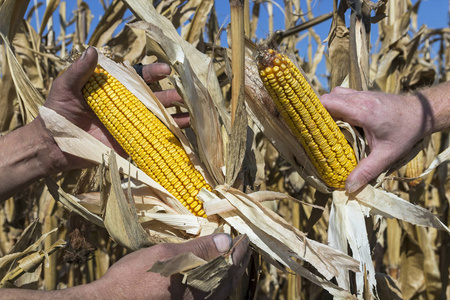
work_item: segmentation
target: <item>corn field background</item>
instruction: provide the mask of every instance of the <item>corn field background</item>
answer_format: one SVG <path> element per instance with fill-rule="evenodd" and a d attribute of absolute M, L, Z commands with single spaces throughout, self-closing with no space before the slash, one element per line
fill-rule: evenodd
<path fill-rule="evenodd" d="M 374 90 L 392 93 L 403 93 L 448 81 L 450 74 L 450 31 L 446 20 L 442 20 L 442 28 L 418 27 L 418 13 L 436 4 L 432 1 L 387 0 L 371 1 L 351 1 L 295 0 L 271 1 L 245 0 L 244 5 L 244 26 L 246 51 L 257 49 L 257 44 L 269 43 L 295 57 L 316 90 L 323 94 L 340 85 L 360 90 Z M 71 50 L 81 51 L 90 45 L 112 54 L 116 62 L 128 61 L 132 64 L 153 62 L 161 57 L 148 51 L 146 33 L 138 26 L 127 26 L 143 19 L 133 8 L 138 3 L 154 6 L 157 12 L 169 20 L 182 38 L 212 59 L 211 71 L 217 77 L 227 111 L 233 111 L 231 57 L 228 45 L 231 41 L 229 19 L 223 17 L 217 9 L 219 1 L 208 0 L 124 1 L 116 0 L 78 1 L 75 10 L 68 10 L 68 1 L 52 0 L 42 1 L 0 0 L 1 64 L 0 130 L 1 136 L 33 120 L 32 107 L 40 104 L 30 91 L 30 85 L 45 99 L 55 78 L 67 65 L 66 58 Z M 88 221 L 53 197 L 43 179 L 4 202 L 0 207 L 0 276 L 2 285 L 34 289 L 59 289 L 91 282 L 101 277 L 111 265 L 126 254 L 127 250 L 112 239 L 105 228 Z M 367 233 L 380 299 L 450 299 L 450 236 L 447 232 L 377 215 L 365 218 Z M 274 191 L 288 194 L 302 202 L 286 199 L 263 202 L 264 207 L 273 211 L 313 240 L 327 245 L 332 196 L 317 192 L 315 187 L 305 181 L 256 126 L 249 117 L 248 126 L 253 134 L 246 137 L 253 154 L 245 157 L 234 187 L 245 191 Z M 331 299 L 330 293 L 295 273 L 282 271 L 256 253 L 249 267 L 250 283 L 240 287 L 242 295 L 252 295 L 257 299 Z M 443 163 L 420 180 L 386 180 L 381 188 L 435 214 L 444 225 L 449 226 L 450 183 L 448 173 L 448 163 Z M 99 167 L 68 172 L 51 178 L 68 194 L 84 196 L 84 206 L 95 212 L 95 205 L 88 206 L 90 197 L 96 197 L 100 188 Z M 437 155 L 449 147 L 448 132 L 435 134 L 421 144 L 421 149 L 413 160 L 390 175 L 392 179 L 415 177 L 426 169 Z M 5 279 L 19 262 L 4 259 L 15 253 L 21 258 L 29 256 L 37 250 L 45 250 L 50 254 L 15 280 Z M 352 11 L 360 14 L 362 36 L 357 36 L 359 49 L 353 49 L 355 37 Z M 280 26 L 271 14 L 275 10 L 283 12 L 283 29 L 273 33 Z M 151 86 L 154 90 L 174 87 L 168 79 Z M 186 135 L 196 150 L 195 132 L 187 128 Z M 246 70 L 256 63 L 255 57 L 247 55 Z M 330 25 L 328 33 L 315 30 L 325 22 Z M 313 15 L 317 4 L 328 13 Z M 101 3 L 102 11 L 90 10 L 94 3 Z M 302 262 L 305 268 L 314 272 L 309 262 Z M 349 287 L 354 291 L 354 278 L 350 276 Z M 374 296 L 365 292 L 360 298 L 370 299 Z M 359 10 L 348 6 L 360 3 Z M 27 81 L 17 74 L 26 74 Z M 441 9 L 448 11 L 449 3 Z"/>

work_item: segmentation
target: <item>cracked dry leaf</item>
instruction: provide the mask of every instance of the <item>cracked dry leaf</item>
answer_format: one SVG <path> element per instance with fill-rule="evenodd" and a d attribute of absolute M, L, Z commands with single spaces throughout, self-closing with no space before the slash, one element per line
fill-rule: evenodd
<path fill-rule="evenodd" d="M 187 271 L 204 264 L 208 262 L 201 258 L 200 258 L 191 252 L 183 253 L 176 256 L 170 259 L 163 261 L 157 261 L 147 272 L 159 273 L 163 276 L 168 277 L 175 274 Z"/>
<path fill-rule="evenodd" d="M 226 277 L 229 269 L 233 265 L 232 262 L 231 255 L 219 256 L 208 262 L 190 252 L 188 253 L 183 253 L 165 261 L 158 261 L 147 271 L 161 274 L 163 276 L 168 277 L 177 273 L 184 275 L 183 283 L 202 291 L 212 293 L 219 285 L 221 280 Z"/>

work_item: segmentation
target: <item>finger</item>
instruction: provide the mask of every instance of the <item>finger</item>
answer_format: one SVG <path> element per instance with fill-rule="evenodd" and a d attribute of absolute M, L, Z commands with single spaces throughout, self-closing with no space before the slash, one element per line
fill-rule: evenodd
<path fill-rule="evenodd" d="M 358 105 L 350 98 L 341 94 L 337 95 L 328 94 L 321 96 L 320 100 L 325 109 L 331 114 L 333 118 L 337 119 L 341 119 L 355 126 L 361 126 L 363 117 L 362 114 L 361 106 Z"/>
<path fill-rule="evenodd" d="M 145 82 L 148 83 L 152 83 L 162 79 L 171 74 L 171 69 L 169 65 L 165 63 L 151 63 L 153 64 L 144 65 L 142 69 L 142 76 Z"/>
<path fill-rule="evenodd" d="M 162 103 L 164 107 L 169 107 L 173 106 L 173 103 L 179 103 L 183 102 L 182 98 L 181 97 L 175 89 L 168 89 L 170 90 L 159 91 L 154 93 L 158 100 Z"/>
<path fill-rule="evenodd" d="M 249 247 L 249 238 L 246 236 L 244 237 L 240 235 L 233 240 L 233 244 L 234 248 L 232 253 L 233 263 L 233 265 L 238 268 L 231 271 L 237 275 L 236 277 L 240 277 L 239 274 L 242 275 L 245 269 L 248 264 L 251 254 L 251 251 Z"/>
<path fill-rule="evenodd" d="M 189 113 L 179 113 L 177 114 L 173 114 L 172 116 L 177 125 L 182 129 L 187 128 L 190 126 L 190 117 Z"/>
<path fill-rule="evenodd" d="M 384 149 L 380 150 L 376 149 L 373 149 L 369 156 L 361 160 L 355 168 L 349 175 L 347 179 L 345 188 L 348 193 L 353 193 L 359 190 L 372 180 L 374 179 L 391 165 L 392 161 L 392 154 L 389 149 Z"/>
<path fill-rule="evenodd" d="M 59 83 L 62 87 L 66 89 L 71 90 L 81 91 L 82 88 L 86 83 L 95 70 L 97 64 L 98 56 L 97 51 L 92 47 L 88 47 L 83 53 L 79 59 L 72 63 L 70 67 L 61 75 L 59 79 Z"/>

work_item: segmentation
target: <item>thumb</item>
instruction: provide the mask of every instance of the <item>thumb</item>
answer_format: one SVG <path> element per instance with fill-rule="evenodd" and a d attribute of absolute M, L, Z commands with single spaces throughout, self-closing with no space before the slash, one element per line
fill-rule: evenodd
<path fill-rule="evenodd" d="M 64 88 L 69 89 L 81 90 L 88 80 L 94 71 L 97 64 L 98 56 L 96 49 L 92 47 L 88 47 L 82 54 L 80 58 L 71 64 L 71 65 L 60 77 L 60 83 Z"/>
<path fill-rule="evenodd" d="M 181 244 L 177 244 L 176 252 L 180 252 L 176 254 L 191 252 L 195 255 L 208 261 L 218 256 L 227 253 L 231 249 L 232 245 L 232 239 L 230 235 L 222 233 L 197 238 L 187 242 Z"/>
<path fill-rule="evenodd" d="M 346 181 L 345 189 L 349 193 L 353 193 L 359 190 L 363 187 L 369 182 L 374 179 L 390 165 L 391 161 L 389 151 L 374 149 L 367 157 L 361 160 L 355 168 L 349 175 Z"/>

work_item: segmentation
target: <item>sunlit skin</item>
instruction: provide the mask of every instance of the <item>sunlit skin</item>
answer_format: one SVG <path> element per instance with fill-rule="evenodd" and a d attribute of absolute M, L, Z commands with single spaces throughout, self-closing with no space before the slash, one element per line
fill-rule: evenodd
<path fill-rule="evenodd" d="M 358 163 L 357 167 L 351 172 L 346 181 L 346 190 L 350 193 L 358 191 L 382 172 L 388 169 L 395 162 L 409 152 L 416 143 L 425 137 L 436 132 L 450 129 L 450 83 L 445 83 L 440 85 L 424 89 L 408 95 L 404 94 L 398 95 L 377 92 L 359 91 L 337 87 L 329 94 L 321 95 L 321 102 L 334 118 L 343 120 L 355 126 L 362 127 L 371 153 Z"/>

